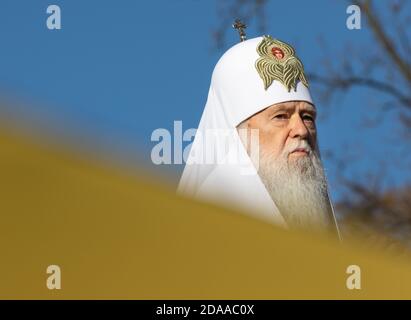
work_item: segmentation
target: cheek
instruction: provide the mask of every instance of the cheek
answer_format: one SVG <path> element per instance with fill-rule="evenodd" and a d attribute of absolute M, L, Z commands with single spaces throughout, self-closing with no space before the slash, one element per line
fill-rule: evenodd
<path fill-rule="evenodd" d="M 261 152 L 266 154 L 268 153 L 274 156 L 275 156 L 279 155 L 282 151 L 286 142 L 287 137 L 288 135 L 284 132 L 276 130 L 271 130 L 267 131 L 264 131 L 260 132 L 260 144 Z"/>
<path fill-rule="evenodd" d="M 308 127 L 308 130 L 310 134 L 314 137 L 316 136 L 317 131 L 315 126 L 313 127 Z"/>
<path fill-rule="evenodd" d="M 315 129 L 311 129 L 309 130 L 310 134 L 310 139 L 313 146 L 316 146 L 317 142 L 317 133 Z"/>

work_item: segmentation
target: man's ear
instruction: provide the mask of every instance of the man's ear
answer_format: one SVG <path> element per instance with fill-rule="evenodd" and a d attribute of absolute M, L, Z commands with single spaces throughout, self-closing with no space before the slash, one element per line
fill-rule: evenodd
<path fill-rule="evenodd" d="M 248 120 L 245 120 L 239 124 L 236 128 L 239 135 L 240 139 L 244 146 L 247 152 L 248 155 L 250 151 L 250 141 L 251 137 L 250 136 L 250 132 L 249 127 Z"/>

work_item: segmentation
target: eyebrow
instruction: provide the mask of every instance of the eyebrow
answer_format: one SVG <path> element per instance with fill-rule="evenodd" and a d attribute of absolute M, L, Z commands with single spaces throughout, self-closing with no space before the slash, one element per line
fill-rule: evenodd
<path fill-rule="evenodd" d="M 275 112 L 287 110 L 287 111 L 296 109 L 296 105 L 295 104 L 291 105 L 283 104 L 277 104 L 279 105 L 275 105 L 270 108 L 271 110 L 272 108 L 271 113 L 275 113 Z M 317 112 L 314 107 L 310 105 L 306 105 L 306 104 L 299 110 L 302 111 L 309 112 L 314 114 L 315 116 Z"/>

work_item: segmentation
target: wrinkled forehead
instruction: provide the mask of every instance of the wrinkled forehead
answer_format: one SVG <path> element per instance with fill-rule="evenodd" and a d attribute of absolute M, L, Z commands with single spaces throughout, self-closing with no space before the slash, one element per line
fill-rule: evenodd
<path fill-rule="evenodd" d="M 316 109 L 315 105 L 309 102 L 305 101 L 288 101 L 284 102 L 278 103 L 272 105 L 265 109 L 270 111 L 283 110 L 292 111 L 297 109 L 301 110 L 310 111 L 315 113 Z"/>

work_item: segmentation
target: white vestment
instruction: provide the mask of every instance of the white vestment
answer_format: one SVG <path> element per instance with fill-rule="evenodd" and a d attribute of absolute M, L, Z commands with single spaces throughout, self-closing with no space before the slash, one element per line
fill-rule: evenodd
<path fill-rule="evenodd" d="M 256 48 L 263 38 L 259 37 L 239 43 L 228 50 L 220 59 L 214 69 L 206 105 L 181 178 L 178 189 L 179 193 L 193 197 L 222 204 L 239 209 L 257 218 L 287 227 L 283 218 L 260 178 L 236 131 L 236 126 L 249 117 L 274 104 L 289 101 L 304 101 L 312 103 L 310 94 L 306 86 L 298 82 L 296 91 L 292 88 L 289 92 L 282 83 L 275 81 L 266 90 L 254 64 L 259 57 Z M 236 158 L 241 160 L 234 164 L 228 161 L 210 162 L 205 161 L 206 155 L 223 152 L 223 158 L 227 159 Z M 223 148 L 228 139 L 224 135 L 227 131 L 236 132 L 230 136 L 228 147 Z M 213 131 L 216 139 L 204 139 L 207 131 Z"/>

